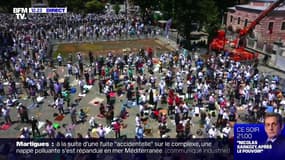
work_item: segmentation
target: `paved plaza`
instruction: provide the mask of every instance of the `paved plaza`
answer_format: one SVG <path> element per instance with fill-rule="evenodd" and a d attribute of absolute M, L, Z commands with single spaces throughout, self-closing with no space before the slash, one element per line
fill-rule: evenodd
<path fill-rule="evenodd" d="M 76 80 L 74 76 L 69 76 L 70 86 L 76 88 L 76 93 L 71 93 L 71 103 L 74 103 L 78 114 L 79 110 L 83 109 L 87 114 L 85 122 L 79 122 L 73 125 L 71 123 L 71 118 L 65 101 L 64 108 L 66 112 L 61 118 L 57 119 L 59 114 L 57 109 L 51 105 L 54 101 L 52 96 L 45 96 L 42 101 L 42 102 L 37 105 L 33 106 L 32 100 L 27 95 L 19 85 L 18 88 L 20 89 L 18 102 L 28 107 L 28 117 L 31 118 L 32 116 L 39 121 L 39 128 L 42 135 L 46 135 L 45 124 L 46 120 L 48 120 L 55 124 L 59 125 L 56 130 L 66 134 L 66 128 L 70 128 L 70 132 L 75 139 L 78 133 L 82 134 L 83 136 L 87 135 L 88 129 L 90 132 L 90 126 L 89 121 L 91 117 L 94 117 L 97 124 L 102 124 L 107 131 L 106 138 L 115 138 L 115 133 L 111 126 L 107 126 L 105 117 L 100 117 L 99 104 L 100 103 L 106 104 L 106 98 L 105 94 L 99 92 L 99 85 L 98 87 L 99 75 L 94 76 L 95 84 L 88 86 L 91 88 L 85 96 L 79 96 L 80 89 L 78 86 L 78 80 Z M 135 138 L 136 130 L 136 115 L 140 112 L 139 107 L 134 100 L 134 104 L 127 108 L 128 115 L 122 122 L 121 137 Z M 1 138 L 12 138 L 19 137 L 23 128 L 27 127 L 31 127 L 31 123 L 21 123 L 17 111 L 17 105 L 12 105 L 10 115 L 13 122 L 9 129 L 5 130 L 0 130 L 1 134 Z M 189 103 L 190 110 L 189 115 L 192 119 L 191 133 L 194 137 L 201 138 L 205 138 L 209 136 L 204 130 L 204 126 L 199 124 L 201 118 L 199 115 L 195 115 L 194 107 L 196 103 L 194 100 Z M 159 123 L 156 119 L 151 118 L 146 112 L 147 121 L 144 122 L 144 128 L 150 131 L 145 132 L 145 138 L 160 138 L 159 127 L 158 129 Z M 54 67 L 45 66 L 44 72 L 51 77 L 56 72 L 59 76 L 59 81 L 63 81 L 63 78 L 67 77 L 68 73 L 66 66 L 59 66 L 55 65 Z M 114 112 L 115 117 L 119 117 L 122 108 L 127 101 L 126 94 L 120 96 L 116 95 L 115 99 Z M 170 131 L 166 133 L 169 137 L 174 138 L 177 136 L 175 122 L 173 116 L 169 116 L 166 123 Z M 273 70 L 261 65 L 260 64 L 259 70 L 268 74 L 276 74 L 283 78 L 284 74 Z M 167 70 L 163 68 L 163 72 L 158 73 L 157 69 L 154 73 L 155 79 L 160 79 Z M 175 42 L 167 43 L 170 41 L 160 38 L 161 43 L 166 46 L 171 45 L 176 48 Z M 167 103 L 162 104 L 159 100 L 157 107 L 162 111 L 168 108 Z M 150 84 L 148 83 L 141 88 L 146 90 L 146 89 L 150 88 Z M 243 115 L 247 112 L 243 110 L 239 110 L 238 115 Z M 85 67 L 89 63 L 87 58 L 85 57 L 84 61 Z M 98 137 L 96 133 L 91 133 L 91 137 Z M 236 122 L 247 123 L 238 118 Z M 212 117 L 212 121 L 215 122 L 217 117 Z M 4 122 L 3 117 L 1 117 L 2 126 Z M 132 81 L 136 87 L 136 81 Z M 194 52 L 198 57 L 199 53 Z M 206 109 L 203 106 L 201 110 Z M 79 115 L 77 115 L 77 120 L 79 119 Z M 178 64 L 174 66 L 178 68 Z M 218 111 L 214 111 L 217 115 Z M 202 130 L 202 133 L 198 132 Z M 233 134 L 231 130 L 231 135 Z"/>

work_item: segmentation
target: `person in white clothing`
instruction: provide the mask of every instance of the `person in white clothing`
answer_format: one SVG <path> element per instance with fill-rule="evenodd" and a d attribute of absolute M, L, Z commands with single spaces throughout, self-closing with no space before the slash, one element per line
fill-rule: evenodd
<path fill-rule="evenodd" d="M 80 93 L 83 94 L 84 94 L 84 82 L 81 78 L 78 83 L 78 84 L 80 88 Z"/>
<path fill-rule="evenodd" d="M 89 121 L 90 128 L 92 128 L 92 129 L 96 127 L 97 126 L 96 121 L 94 117 L 91 117 Z"/>
<path fill-rule="evenodd" d="M 231 129 L 230 125 L 228 124 L 227 123 L 226 127 L 223 128 L 222 131 L 223 138 L 229 138 L 230 133 Z"/>
<path fill-rule="evenodd" d="M 106 131 L 103 127 L 103 125 L 101 124 L 99 124 L 99 128 L 97 128 L 97 134 L 99 137 L 99 139 L 105 139 Z"/>
<path fill-rule="evenodd" d="M 62 64 L 63 59 L 61 55 L 61 53 L 59 53 L 57 57 L 58 65 L 61 66 Z"/>
<path fill-rule="evenodd" d="M 216 138 L 217 136 L 217 130 L 215 126 L 213 124 L 211 128 L 210 128 L 208 132 L 209 138 Z"/>
<path fill-rule="evenodd" d="M 137 114 L 135 119 L 136 123 L 136 126 L 140 126 L 141 124 L 141 118 L 139 114 Z"/>

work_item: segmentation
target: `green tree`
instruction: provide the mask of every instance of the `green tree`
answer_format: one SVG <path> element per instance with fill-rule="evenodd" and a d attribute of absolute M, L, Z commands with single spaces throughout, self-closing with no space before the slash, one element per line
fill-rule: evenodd
<path fill-rule="evenodd" d="M 224 12 L 227 11 L 227 8 L 230 7 L 234 6 L 237 2 L 235 1 L 237 0 L 214 0 L 216 4 L 216 5 L 220 11 Z"/>
<path fill-rule="evenodd" d="M 180 35 L 182 35 L 186 41 L 185 46 L 185 47 L 189 48 L 190 46 L 189 41 L 190 43 L 191 38 L 190 34 L 192 31 L 204 29 L 210 35 L 209 38 L 212 38 L 212 35 L 216 33 L 216 29 L 218 28 L 220 24 L 219 13 L 215 3 L 214 0 L 187 0 L 183 1 L 171 0 L 161 0 L 160 7 L 163 13 L 164 13 L 165 19 L 173 18 L 173 22 Z"/>
<path fill-rule="evenodd" d="M 153 16 L 154 21 L 162 20 L 161 19 L 161 13 L 159 12 L 155 12 L 154 11 Z"/>
<path fill-rule="evenodd" d="M 82 12 L 84 7 L 84 1 L 82 0 L 67 0 L 66 2 L 67 8 L 68 6 L 68 11 L 77 12 Z"/>
<path fill-rule="evenodd" d="M 199 15 L 201 22 L 202 26 L 204 27 L 206 32 L 209 34 L 208 39 L 208 41 L 213 39 L 212 38 L 216 35 L 217 30 L 220 28 L 221 23 L 220 19 L 221 15 L 219 14 L 218 9 L 214 1 L 212 0 L 200 0 L 200 7 L 199 7 L 201 12 L 200 13 L 200 17 Z M 222 12 L 221 14 L 223 14 Z"/>
<path fill-rule="evenodd" d="M 163 19 L 170 19 L 168 18 L 173 17 L 175 16 L 174 9 L 174 0 L 163 0 L 163 3 L 160 3 L 160 7 L 161 11 L 163 14 Z"/>
<path fill-rule="evenodd" d="M 153 10 L 157 9 L 159 8 L 159 4 L 162 2 L 158 0 L 129 0 L 136 5 L 138 5 L 140 8 L 141 13 L 143 21 L 144 20 L 146 20 L 150 18 L 152 14 L 151 14 Z"/>
<path fill-rule="evenodd" d="M 178 32 L 183 36 L 186 41 L 185 42 L 185 47 L 188 48 L 190 47 L 190 33 L 196 29 L 195 25 L 194 24 L 198 22 L 199 22 L 199 14 L 200 10 L 198 5 L 199 1 L 198 2 L 194 0 L 188 0 L 186 1 L 175 1 L 173 5 L 174 7 L 174 23 L 176 24 Z"/>
<path fill-rule="evenodd" d="M 105 8 L 104 4 L 97 0 L 92 0 L 85 3 L 86 12 L 89 13 L 97 13 L 102 12 Z"/>
<path fill-rule="evenodd" d="M 116 14 L 118 14 L 121 8 L 120 7 L 119 3 L 117 1 L 113 6 L 113 10 L 114 10 Z"/>

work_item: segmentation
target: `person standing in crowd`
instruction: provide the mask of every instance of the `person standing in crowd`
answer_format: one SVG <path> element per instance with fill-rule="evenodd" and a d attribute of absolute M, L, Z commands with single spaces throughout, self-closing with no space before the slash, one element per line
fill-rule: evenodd
<path fill-rule="evenodd" d="M 22 123 L 24 122 L 28 123 L 29 121 L 28 111 L 27 107 L 22 104 L 21 102 L 17 107 L 18 114 L 20 118 Z"/>
<path fill-rule="evenodd" d="M 228 139 L 230 135 L 231 128 L 229 124 L 227 122 L 226 127 L 225 126 L 222 130 L 222 134 L 224 139 Z"/>
<path fill-rule="evenodd" d="M 121 137 L 121 133 L 120 135 L 121 131 L 121 125 L 118 118 L 117 118 L 113 124 L 113 126 L 115 133 L 115 137 L 116 139 Z"/>
<path fill-rule="evenodd" d="M 52 79 L 50 77 L 49 79 L 49 87 L 50 95 L 53 96 L 55 95 L 54 83 Z"/>
<path fill-rule="evenodd" d="M 135 132 L 136 134 L 136 138 L 138 141 L 142 141 L 142 140 L 144 137 L 144 130 L 141 124 L 139 124 L 136 128 Z"/>
<path fill-rule="evenodd" d="M 191 134 L 191 130 L 192 124 L 191 118 L 188 118 L 185 125 L 185 133 L 184 134 L 187 139 Z"/>
<path fill-rule="evenodd" d="M 49 138 L 55 138 L 55 130 L 51 121 L 47 120 L 46 121 L 46 128 L 45 129 L 47 133 Z"/>
<path fill-rule="evenodd" d="M 21 133 L 19 137 L 21 139 L 30 139 L 30 135 L 29 128 L 27 127 L 25 127 L 21 129 Z"/>
<path fill-rule="evenodd" d="M 77 124 L 77 113 L 76 109 L 74 105 L 73 104 L 70 111 L 71 121 L 73 125 Z"/>
<path fill-rule="evenodd" d="M 106 122 L 107 126 L 111 126 L 111 123 L 114 117 L 114 113 L 113 109 L 108 109 L 108 111 L 107 111 L 105 116 L 106 120 Z"/>
<path fill-rule="evenodd" d="M 5 92 L 3 83 L 0 81 L 0 95 L 3 96 L 5 95 Z"/>
<path fill-rule="evenodd" d="M 61 66 L 62 66 L 63 56 L 62 58 L 61 53 L 59 53 L 57 57 L 58 65 Z"/>
<path fill-rule="evenodd" d="M 79 68 L 76 64 L 74 67 L 74 72 L 75 78 L 76 80 L 80 79 L 80 75 Z"/>
<path fill-rule="evenodd" d="M 89 121 L 89 125 L 90 127 L 89 128 L 91 129 L 96 128 L 98 124 L 96 122 L 95 117 L 91 117 Z"/>
<path fill-rule="evenodd" d="M 41 135 L 38 127 L 38 120 L 36 119 L 32 116 L 31 119 L 32 133 L 34 138 L 36 136 L 36 132 L 39 137 Z"/>
<path fill-rule="evenodd" d="M 209 138 L 216 138 L 218 133 L 217 134 L 217 130 L 215 126 L 216 125 L 212 125 L 212 127 L 208 130 L 208 134 Z"/>
<path fill-rule="evenodd" d="M 99 128 L 97 128 L 97 134 L 99 138 L 99 140 L 105 140 L 106 132 L 106 131 L 101 123 L 100 125 L 99 123 Z"/>
<path fill-rule="evenodd" d="M 64 113 L 64 101 L 62 97 L 58 97 L 55 102 L 55 104 L 59 112 L 59 114 L 63 115 Z"/>
<path fill-rule="evenodd" d="M 7 125 L 8 124 L 12 124 L 12 121 L 10 115 L 10 108 L 6 106 L 1 106 L 1 111 Z"/>

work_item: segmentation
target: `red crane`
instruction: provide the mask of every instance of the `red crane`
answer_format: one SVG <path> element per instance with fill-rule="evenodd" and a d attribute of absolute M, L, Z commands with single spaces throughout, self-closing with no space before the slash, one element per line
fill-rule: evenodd
<path fill-rule="evenodd" d="M 234 44 L 235 50 L 234 48 L 231 52 L 232 54 L 231 58 L 236 61 L 249 60 L 253 60 L 251 59 L 257 58 L 257 55 L 249 52 L 244 49 L 244 46 L 240 46 L 240 42 L 252 31 L 259 22 L 276 8 L 282 4 L 285 0 L 277 0 L 271 4 L 268 8 L 261 12 L 257 18 L 253 21 L 251 23 L 248 27 L 244 27 L 246 28 L 240 30 L 238 37 L 232 43 Z M 210 48 L 213 50 L 219 51 L 223 51 L 226 43 L 228 43 L 228 41 L 225 37 L 226 33 L 224 32 L 226 31 L 220 30 L 216 38 L 214 38 L 210 45 Z"/>

